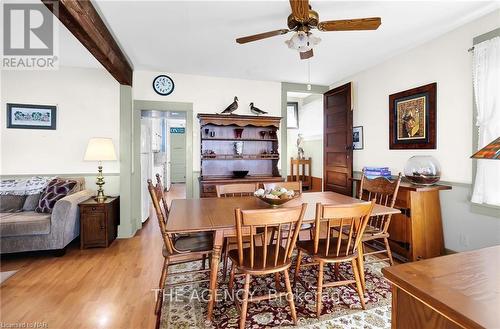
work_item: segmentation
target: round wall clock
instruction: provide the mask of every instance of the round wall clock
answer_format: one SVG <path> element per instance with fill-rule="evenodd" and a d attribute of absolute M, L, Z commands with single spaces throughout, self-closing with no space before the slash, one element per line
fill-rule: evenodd
<path fill-rule="evenodd" d="M 155 92 L 160 95 L 165 96 L 170 95 L 173 91 L 175 86 L 173 81 L 169 76 L 165 75 L 159 75 L 153 80 L 153 84 L 152 85 Z"/>

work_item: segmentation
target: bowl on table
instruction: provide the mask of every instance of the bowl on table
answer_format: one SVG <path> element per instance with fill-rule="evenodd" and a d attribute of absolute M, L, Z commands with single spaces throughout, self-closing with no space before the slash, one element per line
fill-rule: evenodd
<path fill-rule="evenodd" d="M 238 178 L 243 178 L 250 172 L 247 170 L 235 170 L 237 171 L 232 171 L 233 175 L 233 177 Z"/>
<path fill-rule="evenodd" d="M 254 194 L 254 196 L 274 207 L 277 207 L 297 198 L 299 195 L 292 190 L 288 190 L 284 188 L 278 187 L 270 190 L 258 189 Z"/>

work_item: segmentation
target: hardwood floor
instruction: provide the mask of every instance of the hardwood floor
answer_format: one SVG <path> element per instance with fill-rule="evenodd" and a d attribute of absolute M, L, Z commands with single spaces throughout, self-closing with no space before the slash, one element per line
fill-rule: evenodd
<path fill-rule="evenodd" d="M 45 323 L 47 328 L 154 328 L 156 318 L 154 314 L 155 299 L 152 289 L 157 287 L 162 268 L 163 258 L 161 254 L 162 242 L 155 218 L 150 218 L 136 235 L 129 239 L 117 239 L 108 249 L 100 248 L 81 250 L 75 241 L 69 246 L 66 255 L 58 258 L 49 253 L 35 253 L 16 255 L 8 255 L 1 258 L 1 271 L 18 270 L 16 274 L 0 286 L 0 323 L 5 324 L 38 322 Z M 175 184 L 167 195 L 169 200 L 185 197 L 185 186 Z"/>
<path fill-rule="evenodd" d="M 45 323 L 47 328 L 128 328 L 154 328 L 156 319 L 154 312 L 155 301 L 152 289 L 157 287 L 163 261 L 161 253 L 162 243 L 156 218 L 151 218 L 132 239 L 116 239 L 108 249 L 100 248 L 80 250 L 78 240 L 69 245 L 66 255 L 58 258 L 49 253 L 35 253 L 3 256 L 1 260 L 1 271 L 19 270 L 19 271 L 0 286 L 0 323 L 5 324 L 36 322 Z M 175 184 L 167 195 L 168 201 L 185 197 L 185 185 Z"/>

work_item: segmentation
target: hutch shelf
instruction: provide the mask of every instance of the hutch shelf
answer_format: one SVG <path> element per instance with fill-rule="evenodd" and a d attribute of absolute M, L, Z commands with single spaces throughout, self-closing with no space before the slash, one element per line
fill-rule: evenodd
<path fill-rule="evenodd" d="M 277 117 L 266 116 L 207 114 L 198 114 L 200 126 L 201 154 L 200 197 L 216 197 L 216 185 L 221 184 L 277 182 L 283 181 L 278 170 L 279 153 L 278 134 L 281 118 Z M 232 171 L 249 171 L 245 177 L 235 177 Z"/>

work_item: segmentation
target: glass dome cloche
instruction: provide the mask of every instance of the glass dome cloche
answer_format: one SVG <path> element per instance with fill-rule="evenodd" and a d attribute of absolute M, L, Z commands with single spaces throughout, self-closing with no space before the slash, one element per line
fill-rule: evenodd
<path fill-rule="evenodd" d="M 440 180 L 441 174 L 441 168 L 439 163 L 434 157 L 427 155 L 418 155 L 410 158 L 407 162 L 404 169 L 404 173 L 407 180 L 416 185 L 422 185 L 427 186 L 432 185 L 436 183 Z"/>

